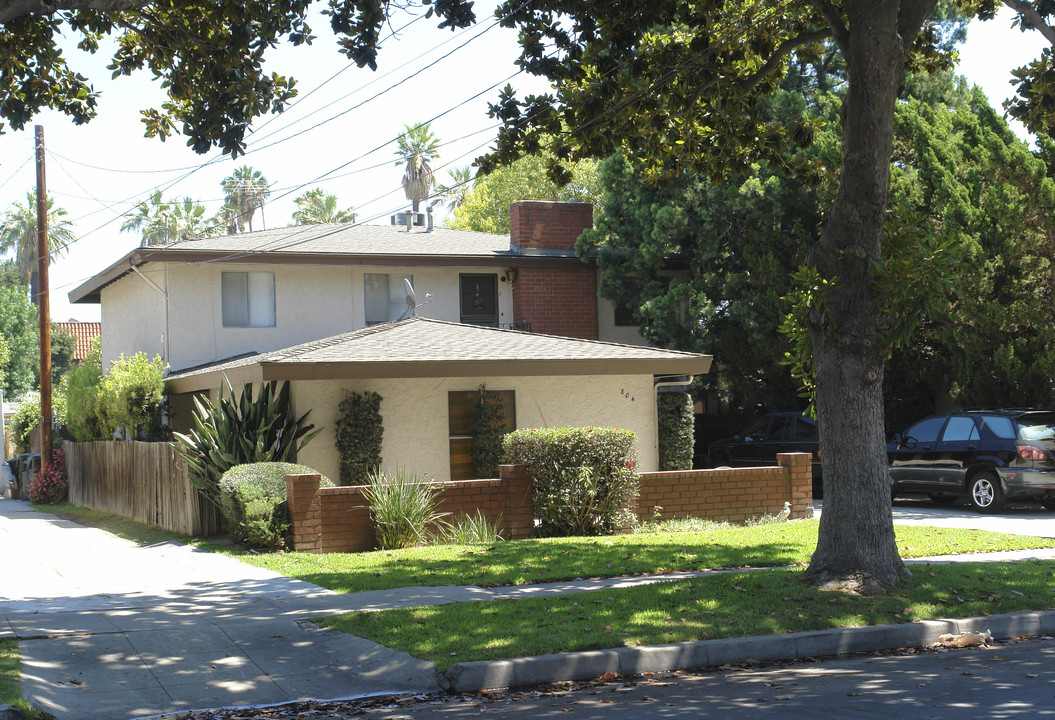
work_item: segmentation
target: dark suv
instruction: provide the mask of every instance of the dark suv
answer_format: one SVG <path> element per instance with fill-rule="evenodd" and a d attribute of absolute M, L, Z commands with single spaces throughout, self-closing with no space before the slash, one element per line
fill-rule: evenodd
<path fill-rule="evenodd" d="M 936 503 L 951 503 L 965 494 L 974 506 L 980 512 L 998 512 L 1010 498 L 1040 502 L 1049 510 L 1055 510 L 1055 410 L 1035 409 L 967 409 L 925 418 L 894 437 L 887 447 L 890 472 L 892 498 L 902 493 L 925 493 Z"/>
<path fill-rule="evenodd" d="M 770 413 L 759 417 L 740 433 L 728 438 L 713 442 L 708 449 L 708 461 L 712 467 L 723 466 L 744 467 L 775 466 L 777 453 L 800 452 L 809 453 L 813 460 L 813 495 L 818 498 L 822 496 L 822 481 L 820 460 L 818 427 L 816 421 L 796 411 Z"/>

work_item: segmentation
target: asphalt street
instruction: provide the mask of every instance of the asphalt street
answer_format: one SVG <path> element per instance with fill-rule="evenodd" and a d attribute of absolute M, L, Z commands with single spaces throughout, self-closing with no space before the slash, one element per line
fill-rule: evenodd
<path fill-rule="evenodd" d="M 723 720 L 861 718 L 988 720 L 1055 717 L 1055 636 L 1004 642 L 985 648 L 904 650 L 887 653 L 768 666 L 731 665 L 705 672 L 681 671 L 634 678 L 610 677 L 593 682 L 555 684 L 528 691 L 439 697 L 409 696 L 364 702 L 296 704 L 259 713 L 247 710 L 173 716 L 173 720 L 205 720 L 323 718 L 330 720 L 361 718 L 381 720 L 458 720 L 487 717 L 575 720 L 616 720 L 718 718 Z"/>

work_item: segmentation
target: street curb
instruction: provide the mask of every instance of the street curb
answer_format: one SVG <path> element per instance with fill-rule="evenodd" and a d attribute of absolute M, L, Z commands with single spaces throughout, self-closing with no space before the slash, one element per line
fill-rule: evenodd
<path fill-rule="evenodd" d="M 987 631 L 996 639 L 1055 634 L 1055 611 L 1039 611 L 954 619 L 931 620 L 912 623 L 814 631 L 768 636 L 759 636 L 574 652 L 494 661 L 478 661 L 457 664 L 437 676 L 440 686 L 451 693 L 474 693 L 482 690 L 523 687 L 555 682 L 594 679 L 609 673 L 626 675 L 710 667 L 751 661 L 766 662 L 821 656 L 830 656 L 922 646 L 934 643 L 941 634 Z"/>

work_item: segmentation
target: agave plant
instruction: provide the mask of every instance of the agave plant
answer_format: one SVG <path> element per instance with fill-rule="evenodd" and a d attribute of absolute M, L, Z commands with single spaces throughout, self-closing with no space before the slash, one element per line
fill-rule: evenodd
<path fill-rule="evenodd" d="M 225 375 L 216 405 L 194 398 L 193 426 L 187 434 L 173 433 L 178 441 L 177 450 L 187 463 L 192 483 L 211 501 L 219 506 L 219 480 L 225 472 L 236 465 L 254 462 L 296 462 L 297 453 L 322 430 L 306 422 L 309 413 L 294 419 L 289 400 L 289 383 L 268 382 L 263 384 L 254 400 L 251 385 L 244 385 L 239 398 Z"/>

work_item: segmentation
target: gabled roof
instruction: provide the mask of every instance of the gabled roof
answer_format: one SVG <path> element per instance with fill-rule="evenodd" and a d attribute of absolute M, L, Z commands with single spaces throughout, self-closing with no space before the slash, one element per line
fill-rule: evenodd
<path fill-rule="evenodd" d="M 72 303 L 99 303 L 101 289 L 147 262 L 221 262 L 244 263 L 389 265 L 483 265 L 506 266 L 514 259 L 530 258 L 529 262 L 541 266 L 560 266 L 580 263 L 573 253 L 529 255 L 519 253 L 510 243 L 510 235 L 484 233 L 437 228 L 430 231 L 415 227 L 409 233 L 405 226 L 365 225 L 351 223 L 296 226 L 136 248 L 68 294 Z"/>
<path fill-rule="evenodd" d="M 440 377 L 595 375 L 689 375 L 708 373 L 712 356 L 663 349 L 560 337 L 414 317 L 403 321 L 381 324 L 284 349 L 172 373 L 166 380 L 172 393 L 194 392 L 219 387 L 225 374 L 234 385 L 273 380 L 329 380 Z"/>
<path fill-rule="evenodd" d="M 76 341 L 73 360 L 82 360 L 86 358 L 90 350 L 92 340 L 101 335 L 101 322 L 62 321 L 51 323 L 74 337 Z"/>

